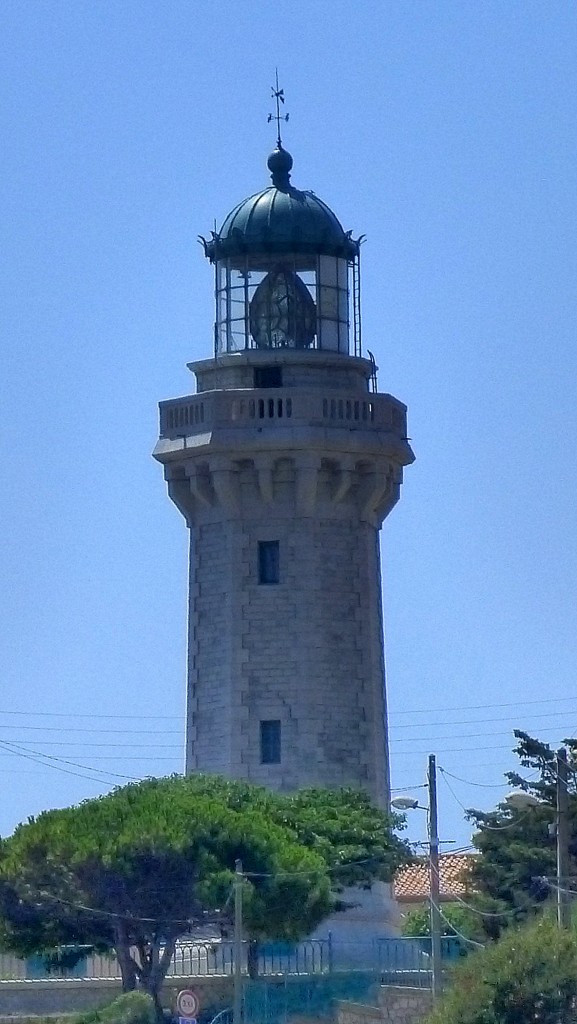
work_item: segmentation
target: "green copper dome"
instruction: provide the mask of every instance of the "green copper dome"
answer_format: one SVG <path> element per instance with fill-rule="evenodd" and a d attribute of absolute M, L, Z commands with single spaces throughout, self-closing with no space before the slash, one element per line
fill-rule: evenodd
<path fill-rule="evenodd" d="M 252 253 L 305 254 L 326 255 L 351 259 L 358 254 L 359 242 L 352 239 L 351 232 L 345 232 L 338 219 L 328 206 L 312 192 L 296 190 L 290 183 L 290 171 L 292 167 L 292 156 L 280 146 L 268 158 L 268 166 L 272 173 L 272 186 L 245 199 L 229 213 L 218 233 L 213 233 L 210 241 L 203 240 L 207 257 L 213 262 L 223 258 Z"/>

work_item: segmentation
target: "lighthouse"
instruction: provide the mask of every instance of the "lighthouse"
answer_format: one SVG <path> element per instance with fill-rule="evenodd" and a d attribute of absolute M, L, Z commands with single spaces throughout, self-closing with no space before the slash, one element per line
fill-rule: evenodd
<path fill-rule="evenodd" d="M 170 497 L 184 517 L 190 536 L 186 772 L 217 773 L 289 792 L 306 786 L 351 786 L 364 789 L 381 808 L 389 803 L 389 770 L 379 534 L 383 522 L 398 500 L 404 469 L 414 458 L 407 439 L 406 406 L 392 395 L 378 391 L 376 362 L 362 347 L 360 239 L 343 227 L 334 212 L 315 193 L 293 185 L 293 160 L 278 135 L 277 146 L 267 159 L 271 184 L 237 204 L 202 246 L 214 273 L 215 317 L 213 340 L 207 339 L 206 358 L 188 365 L 197 383 L 193 394 L 160 403 L 160 436 L 153 455 L 163 466 Z"/>

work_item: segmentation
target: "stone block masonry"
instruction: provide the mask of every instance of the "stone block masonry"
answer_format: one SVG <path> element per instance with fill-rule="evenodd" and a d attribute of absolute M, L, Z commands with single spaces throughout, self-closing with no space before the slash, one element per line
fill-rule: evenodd
<path fill-rule="evenodd" d="M 396 986 L 382 986 L 375 1001 L 379 1004 L 374 1006 L 348 1002 L 339 1002 L 336 1007 L 336 1024 L 419 1024 L 431 1013 L 433 1005 L 431 990 Z"/>
<path fill-rule="evenodd" d="M 191 528 L 186 770 L 219 773 L 288 791 L 308 786 L 351 786 L 365 789 L 379 806 L 387 806 L 389 785 L 380 568 L 378 534 L 383 521 L 398 500 L 403 467 L 414 458 L 406 440 L 405 408 L 393 398 L 368 391 L 373 367 L 367 360 L 334 354 L 283 349 L 272 353 L 246 351 L 195 364 L 199 395 L 162 405 L 161 436 L 155 455 L 164 465 L 170 494 Z M 274 580 L 260 579 L 259 545 L 277 545 L 278 563 Z M 263 365 L 275 371 L 277 387 L 257 387 Z M 274 749 L 262 750 L 263 729 L 274 738 Z"/>

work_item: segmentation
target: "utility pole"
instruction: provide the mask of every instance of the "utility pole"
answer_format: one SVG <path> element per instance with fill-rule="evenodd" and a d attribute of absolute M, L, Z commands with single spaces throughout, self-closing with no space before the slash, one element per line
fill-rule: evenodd
<path fill-rule="evenodd" d="M 431 949 L 432 981 L 432 989 L 433 1001 L 440 996 L 442 989 L 441 950 L 441 920 L 439 910 L 439 848 L 436 775 L 436 759 L 434 755 L 430 755 L 428 761 L 429 819 L 429 874 Z"/>
<path fill-rule="evenodd" d="M 242 964 L 243 942 L 242 903 L 243 899 L 243 883 L 244 879 L 241 860 L 237 859 L 235 863 L 234 898 L 234 973 L 233 980 L 234 984 L 233 1005 L 233 1024 L 242 1024 Z"/>
<path fill-rule="evenodd" d="M 571 912 L 570 897 L 568 890 L 569 868 L 569 831 L 568 798 L 568 775 L 567 752 L 565 748 L 561 748 L 557 751 L 556 762 L 556 834 L 557 856 L 557 916 L 559 928 L 569 928 Z"/>

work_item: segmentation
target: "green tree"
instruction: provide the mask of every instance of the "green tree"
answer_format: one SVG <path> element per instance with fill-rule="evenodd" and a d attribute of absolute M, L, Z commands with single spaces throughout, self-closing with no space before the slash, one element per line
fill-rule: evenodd
<path fill-rule="evenodd" d="M 555 894 L 549 882 L 556 873 L 556 842 L 554 832 L 556 789 L 555 752 L 547 745 L 519 730 L 514 730 L 518 743 L 515 749 L 523 769 L 530 769 L 535 777 L 529 781 L 518 772 L 505 773 L 510 786 L 529 793 L 540 801 L 536 806 L 518 810 L 503 802 L 492 812 L 468 811 L 477 828 L 472 841 L 482 856 L 475 859 L 471 873 L 471 885 L 479 893 L 480 905 L 485 910 L 484 925 L 487 935 L 496 938 L 509 923 L 522 921 L 541 911 L 543 907 Z M 575 783 L 575 766 L 577 762 L 577 740 L 565 740 L 569 753 L 569 800 L 571 873 L 577 875 L 577 795 Z"/>
<path fill-rule="evenodd" d="M 480 915 L 459 903 L 442 903 L 442 912 L 441 927 L 443 936 L 454 936 L 460 934 L 475 943 L 484 941 L 485 936 Z M 429 907 L 414 907 L 405 915 L 402 927 L 402 935 L 407 936 L 424 937 L 430 935 L 430 912 Z"/>
<path fill-rule="evenodd" d="M 196 776 L 146 780 L 67 809 L 48 811 L 22 825 L 0 845 L 0 945 L 21 955 L 49 953 L 57 963 L 76 945 L 117 953 L 125 992 L 141 988 L 159 1004 L 159 993 L 178 938 L 206 921 L 230 922 L 232 913 L 231 889 L 236 859 L 241 859 L 246 876 L 243 889 L 244 921 L 248 937 L 297 939 L 309 933 L 336 907 L 339 887 L 390 879 L 397 866 L 411 858 L 408 847 L 391 833 L 396 820 L 387 817 L 358 792 L 310 790 L 286 797 L 258 787 L 213 776 Z"/>
<path fill-rule="evenodd" d="M 484 949 L 473 952 L 453 970 L 450 986 L 425 1024 L 560 1024 L 575 1020 L 575 1002 L 577 998 L 577 942 L 571 933 L 559 929 L 548 915 L 528 924 L 510 929 L 497 941 L 489 943 Z"/>

